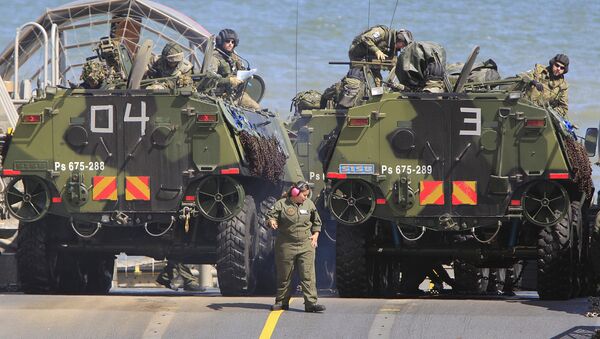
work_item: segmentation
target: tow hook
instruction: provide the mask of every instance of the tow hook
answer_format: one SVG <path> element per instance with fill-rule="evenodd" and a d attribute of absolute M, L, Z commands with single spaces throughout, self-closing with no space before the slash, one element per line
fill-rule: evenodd
<path fill-rule="evenodd" d="M 123 225 L 125 225 L 129 223 L 130 219 L 131 218 L 124 213 L 119 211 L 116 211 L 113 217 L 113 221 L 114 219 L 118 224 Z"/>
<path fill-rule="evenodd" d="M 449 214 L 444 214 L 439 217 L 440 226 L 441 225 L 443 225 L 445 230 L 454 229 L 459 230 L 457 224 Z"/>
<path fill-rule="evenodd" d="M 179 219 L 184 220 L 184 227 L 185 233 L 189 233 L 190 221 L 191 217 L 195 217 L 198 213 L 199 212 L 189 206 L 184 206 L 180 211 Z"/>

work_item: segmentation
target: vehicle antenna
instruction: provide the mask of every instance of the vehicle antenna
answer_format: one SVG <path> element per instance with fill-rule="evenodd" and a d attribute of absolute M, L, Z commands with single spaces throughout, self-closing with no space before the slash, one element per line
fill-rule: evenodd
<path fill-rule="evenodd" d="M 299 16 L 299 0 L 297 0 L 296 3 L 296 20 L 295 41 L 295 93 L 298 93 L 298 36 Z"/>
<path fill-rule="evenodd" d="M 389 27 L 391 28 L 393 24 L 395 16 L 395 15 L 398 5 L 399 0 L 397 0 L 394 9 L 391 20 L 390 25 Z"/>
<path fill-rule="evenodd" d="M 370 13 L 371 1 L 369 0 L 368 3 L 368 9 L 367 24 L 367 30 L 370 26 Z"/>

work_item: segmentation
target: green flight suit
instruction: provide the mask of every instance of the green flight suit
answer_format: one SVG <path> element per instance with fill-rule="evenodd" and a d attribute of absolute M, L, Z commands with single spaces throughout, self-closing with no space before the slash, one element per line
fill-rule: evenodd
<path fill-rule="evenodd" d="M 234 100 L 240 100 L 240 105 L 247 108 L 258 110 L 260 109 L 260 105 L 255 101 L 245 92 L 239 97 L 235 98 L 231 96 L 234 92 L 230 82 L 229 77 L 236 76 L 238 70 L 245 70 L 242 62 L 238 55 L 234 53 L 228 54 L 216 48 L 213 53 L 213 57 L 210 65 L 208 71 L 219 76 L 220 77 L 217 83 L 217 87 L 215 94 L 219 96 L 230 96 L 233 101 Z"/>
<path fill-rule="evenodd" d="M 379 25 L 370 28 L 360 34 L 354 38 L 349 49 L 348 54 L 351 61 L 369 61 L 377 60 L 376 53 L 378 51 L 385 53 L 388 59 L 393 58 L 396 54 L 395 46 L 396 42 L 396 31 L 389 28 L 383 25 Z M 377 86 L 381 85 L 382 77 L 380 67 L 372 66 L 371 71 L 373 75 L 375 83 Z"/>
<path fill-rule="evenodd" d="M 533 70 L 521 75 L 525 81 L 535 80 L 542 84 L 544 88 L 543 92 L 538 91 L 534 86 L 530 86 L 527 91 L 526 96 L 534 103 L 543 107 L 547 104 L 565 118 L 567 118 L 568 108 L 568 85 L 563 75 L 556 77 L 553 77 L 551 67 L 547 67 L 536 63 L 534 70 Z"/>
<path fill-rule="evenodd" d="M 277 275 L 277 287 L 276 302 L 280 302 L 285 305 L 289 303 L 290 296 L 292 292 L 291 282 L 293 270 L 297 268 L 304 297 L 305 305 L 313 305 L 317 303 L 317 297 L 315 267 L 315 249 L 311 245 L 310 236 L 315 232 L 320 232 L 322 224 L 314 203 L 308 198 L 301 206 L 293 202 L 288 198 L 283 198 L 276 202 L 272 209 L 268 214 L 268 218 L 278 220 L 278 233 L 275 244 L 275 260 Z"/>

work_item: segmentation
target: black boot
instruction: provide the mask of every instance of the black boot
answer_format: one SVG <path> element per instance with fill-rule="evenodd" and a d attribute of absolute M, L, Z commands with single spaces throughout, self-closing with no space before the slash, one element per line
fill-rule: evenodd
<path fill-rule="evenodd" d="M 318 304 L 306 304 L 305 307 L 305 312 L 311 312 L 313 313 L 322 312 L 326 310 L 326 308 L 324 305 Z"/>

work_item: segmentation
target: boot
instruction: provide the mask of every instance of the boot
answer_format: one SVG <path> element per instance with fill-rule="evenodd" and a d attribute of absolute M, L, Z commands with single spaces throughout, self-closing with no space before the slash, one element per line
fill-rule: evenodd
<path fill-rule="evenodd" d="M 203 292 L 207 289 L 194 282 L 193 283 L 185 284 L 184 286 L 184 290 L 190 292 Z"/>
<path fill-rule="evenodd" d="M 178 289 L 178 288 L 171 280 L 166 277 L 165 278 L 165 274 L 161 274 L 157 277 L 156 282 L 163 286 L 172 290 L 177 291 Z"/>
<path fill-rule="evenodd" d="M 313 313 L 322 312 L 326 310 L 326 308 L 324 305 L 318 304 L 306 304 L 305 307 L 305 312 L 311 312 Z"/>

